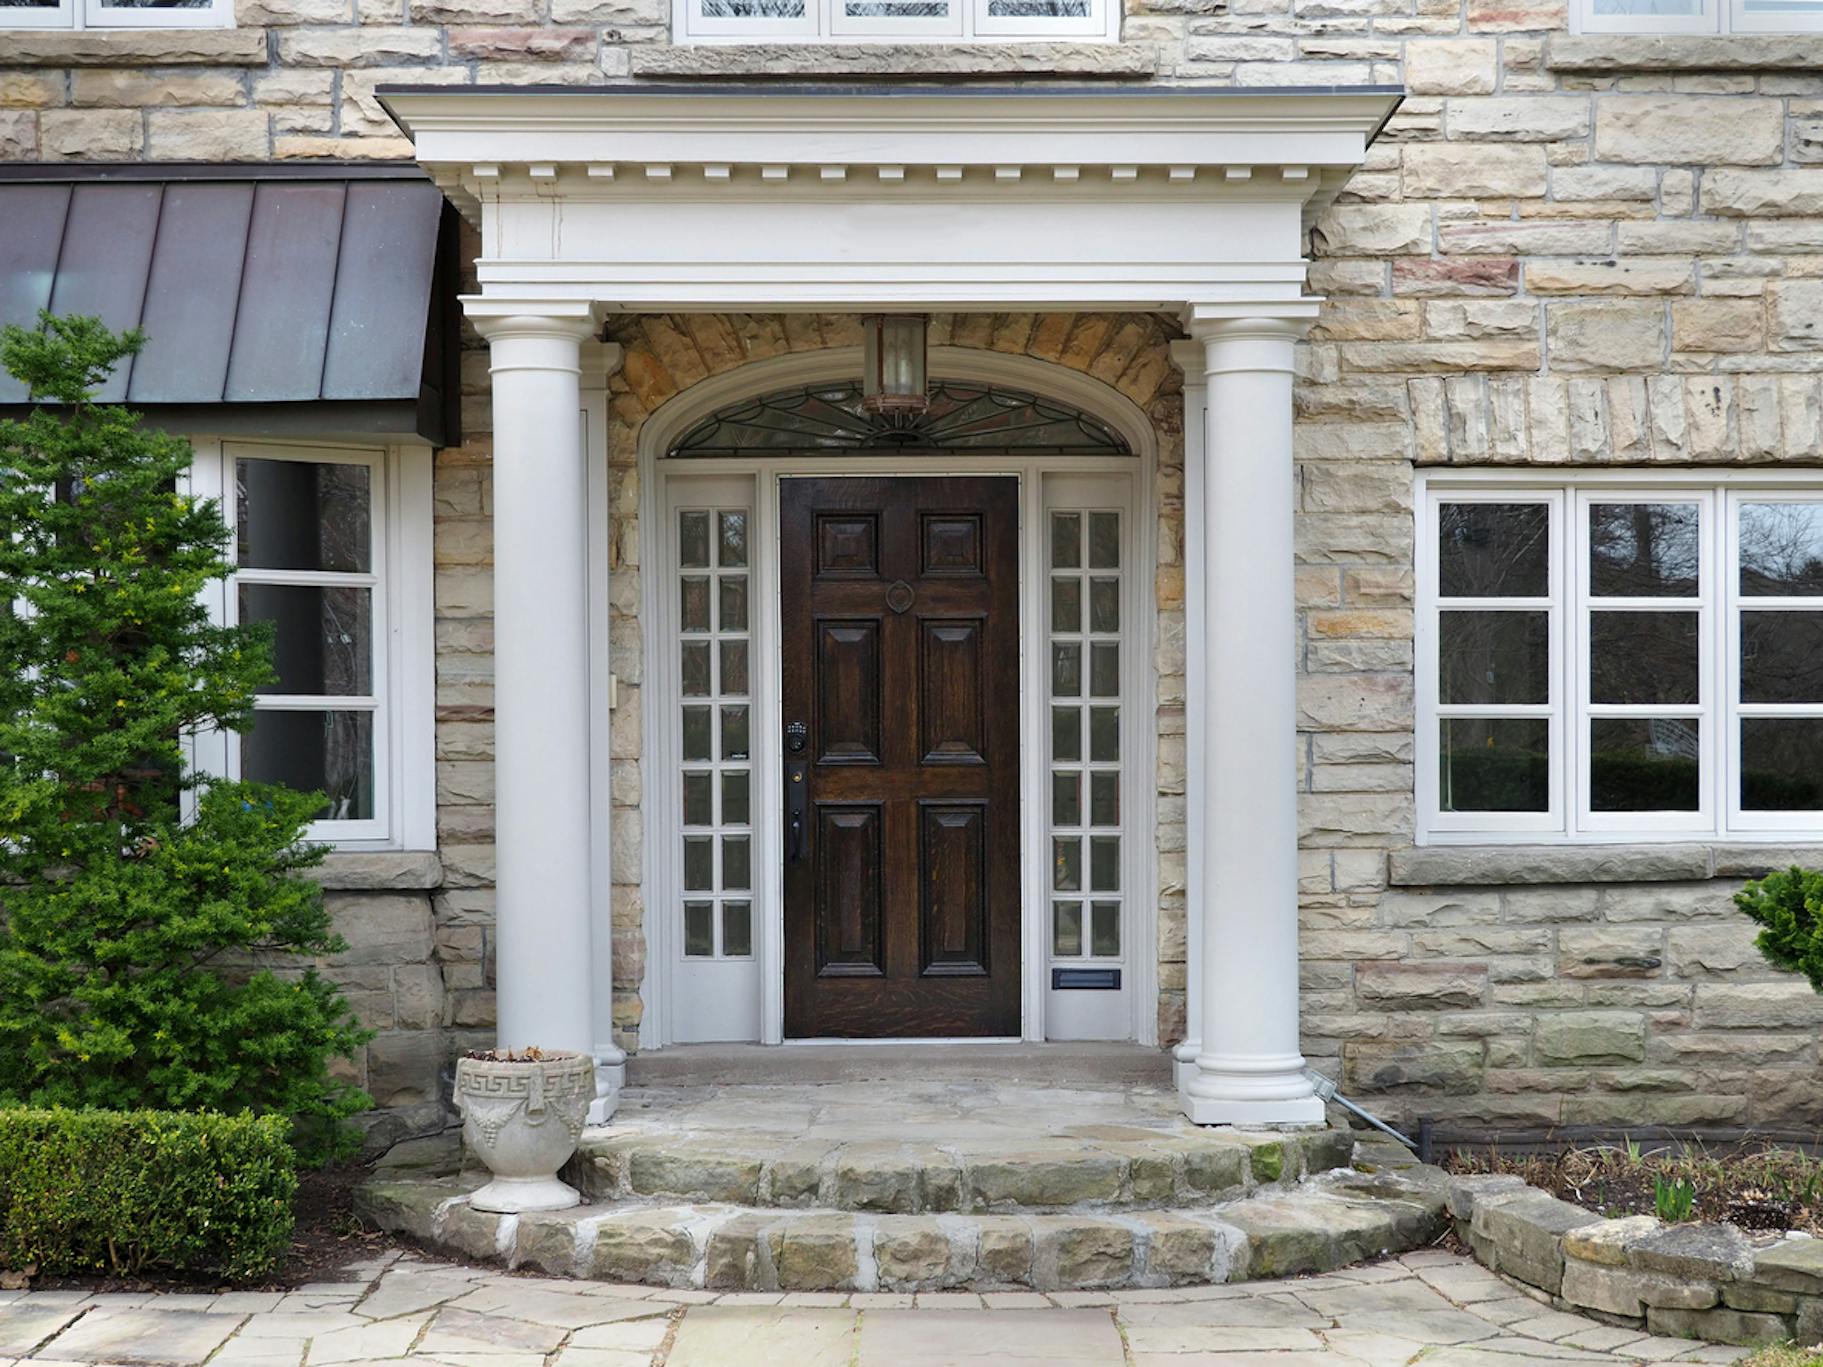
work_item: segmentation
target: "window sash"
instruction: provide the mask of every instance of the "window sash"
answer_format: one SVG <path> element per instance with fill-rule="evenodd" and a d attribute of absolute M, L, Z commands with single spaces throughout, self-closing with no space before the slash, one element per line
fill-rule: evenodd
<path fill-rule="evenodd" d="M 0 6 L 0 31 L 27 29 L 119 29 L 136 28 L 159 29 L 223 28 L 234 26 L 234 14 L 231 0 L 211 0 L 211 4 L 190 8 L 110 7 L 101 0 L 59 0 L 55 6 Z"/>
<path fill-rule="evenodd" d="M 1815 31 L 1823 28 L 1823 9 L 1809 12 L 1772 12 L 1752 13 L 1747 10 L 1745 0 L 1730 0 L 1727 16 L 1727 27 L 1731 32 L 1791 33 Z"/>
<path fill-rule="evenodd" d="M 1741 698 L 1741 612 L 1823 610 L 1823 596 L 1743 597 L 1739 591 L 1739 518 L 1742 505 L 1775 502 L 1823 502 L 1823 485 L 1755 479 L 1636 478 L 1620 473 L 1553 485 L 1527 479 L 1420 478 L 1415 636 L 1418 839 L 1608 840 L 1794 837 L 1823 825 L 1823 811 L 1743 811 L 1740 801 L 1742 717 L 1823 718 L 1823 699 L 1815 703 L 1742 703 Z M 1439 699 L 1440 613 L 1455 608 L 1541 608 L 1546 600 L 1441 598 L 1437 538 L 1443 505 L 1476 502 L 1551 502 L 1550 704 L 1442 704 Z M 1448 718 L 1549 715 L 1550 811 L 1541 813 L 1449 812 L 1440 809 L 1439 722 Z M 1698 743 L 1698 810 L 1691 812 L 1597 812 L 1592 809 L 1590 722 L 1604 718 L 1692 718 L 1703 728 Z M 1593 506 L 1626 503 L 1695 504 L 1701 517 L 1697 592 L 1687 597 L 1598 597 L 1593 594 L 1589 526 Z M 1686 610 L 1696 614 L 1698 702 L 1691 704 L 1601 704 L 1590 701 L 1592 611 Z"/>
<path fill-rule="evenodd" d="M 1581 33 L 1686 34 L 1771 33 L 1805 33 L 1823 29 L 1823 6 L 1814 11 L 1782 10 L 1755 13 L 1748 9 L 1746 0 L 1704 0 L 1700 13 L 1692 15 L 1615 14 L 1602 15 L 1594 12 L 1594 0 L 1577 0 L 1572 11 L 1572 32 Z"/>
<path fill-rule="evenodd" d="M 78 0 L 59 0 L 54 6 L 12 6 L 0 7 L 0 29 L 77 28 Z"/>

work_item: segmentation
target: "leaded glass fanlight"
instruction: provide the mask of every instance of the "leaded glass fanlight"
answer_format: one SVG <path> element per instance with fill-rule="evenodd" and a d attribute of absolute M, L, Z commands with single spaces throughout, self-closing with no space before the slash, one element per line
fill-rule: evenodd
<path fill-rule="evenodd" d="M 928 410 L 917 414 L 867 412 L 860 384 L 840 381 L 772 393 L 731 403 L 698 423 L 677 441 L 670 454 L 677 457 L 725 456 L 769 452 L 873 452 L 906 450 L 1126 456 L 1132 454 L 1128 443 L 1106 423 L 1077 409 L 1018 390 L 953 380 L 930 383 Z"/>

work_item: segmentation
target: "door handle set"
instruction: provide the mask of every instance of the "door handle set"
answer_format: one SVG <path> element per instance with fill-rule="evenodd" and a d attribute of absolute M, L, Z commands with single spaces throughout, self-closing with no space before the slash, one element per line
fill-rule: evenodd
<path fill-rule="evenodd" d="M 786 763 L 787 861 L 796 862 L 803 860 L 807 844 L 808 796 L 808 762 L 801 758 L 789 758 Z M 807 725 L 800 721 L 794 721 L 785 727 L 785 742 L 787 753 L 792 756 L 801 756 L 807 747 Z"/>

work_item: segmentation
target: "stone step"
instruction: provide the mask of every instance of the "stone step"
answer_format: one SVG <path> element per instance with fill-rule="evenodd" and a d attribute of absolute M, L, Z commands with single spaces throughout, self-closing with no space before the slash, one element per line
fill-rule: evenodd
<path fill-rule="evenodd" d="M 1165 1287 L 1313 1273 L 1429 1243 L 1446 1226 L 1441 1188 L 1423 1175 L 1435 1170 L 1369 1175 L 1341 1170 L 1201 1208 L 1033 1213 L 892 1214 L 818 1208 L 786 1209 L 723 1203 L 586 1205 L 564 1212 L 500 1216 L 474 1210 L 465 1199 L 482 1177 L 371 1181 L 357 1192 L 357 1210 L 373 1225 L 469 1256 L 578 1278 L 713 1290 L 788 1291 L 914 1291 L 1012 1289 L 1067 1291 Z"/>
<path fill-rule="evenodd" d="M 563 1176 L 596 1202 L 669 1201 L 797 1210 L 818 1209 L 900 1215 L 1149 1210 L 1206 1207 L 1346 1164 L 1355 1141 L 1347 1131 L 1259 1132 L 1216 1130 L 1177 1132 L 1118 1125 L 1085 1125 L 1022 1141 L 898 1142 L 877 1139 L 742 1137 L 725 1130 L 707 1136 L 630 1127 L 589 1131 Z"/>

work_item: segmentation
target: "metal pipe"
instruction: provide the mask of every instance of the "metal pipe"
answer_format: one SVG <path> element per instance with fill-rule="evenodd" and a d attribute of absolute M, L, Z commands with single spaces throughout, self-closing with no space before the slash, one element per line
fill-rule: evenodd
<path fill-rule="evenodd" d="M 1391 1127 L 1369 1112 L 1340 1094 L 1337 1083 L 1314 1070 L 1306 1069 L 1306 1076 L 1311 1080 L 1316 1096 L 1325 1103 L 1333 1101 L 1378 1130 L 1393 1138 L 1422 1157 L 1419 1143 Z"/>

